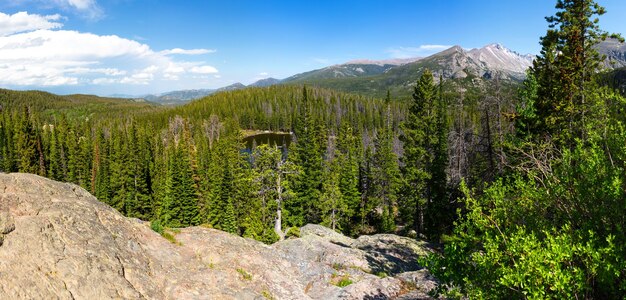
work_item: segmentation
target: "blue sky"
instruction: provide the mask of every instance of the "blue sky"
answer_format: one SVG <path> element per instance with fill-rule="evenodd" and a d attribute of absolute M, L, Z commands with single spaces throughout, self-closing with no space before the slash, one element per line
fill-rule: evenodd
<path fill-rule="evenodd" d="M 41 89 L 59 93 L 92 93 L 100 95 L 158 93 L 177 89 L 215 88 L 238 82 L 247 84 L 265 77 L 283 78 L 298 73 L 356 59 L 382 59 L 426 56 L 453 44 L 472 49 L 496 42 L 520 53 L 537 53 L 540 48 L 538 42 L 548 26 L 543 17 L 554 14 L 554 0 L 504 1 L 500 0 L 464 1 L 459 0 L 439 1 L 400 0 L 396 1 L 329 1 L 238 1 L 93 0 L 0 0 L 0 86 L 15 89 Z M 620 0 L 599 1 L 609 12 L 600 19 L 605 30 L 626 34 L 626 1 Z"/>

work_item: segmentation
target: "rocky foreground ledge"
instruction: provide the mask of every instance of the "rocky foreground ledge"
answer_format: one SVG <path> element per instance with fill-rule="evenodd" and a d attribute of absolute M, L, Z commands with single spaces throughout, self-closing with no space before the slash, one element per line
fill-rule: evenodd
<path fill-rule="evenodd" d="M 0 299 L 271 299 L 428 299 L 427 292 L 436 286 L 436 282 L 427 271 L 417 265 L 416 258 L 430 251 L 425 243 L 394 235 L 382 234 L 351 239 L 322 226 L 308 225 L 301 228 L 301 237 L 278 242 L 270 246 L 213 229 L 194 227 L 182 229 L 175 237 L 177 243 L 172 243 L 151 230 L 147 223 L 125 217 L 76 185 L 57 182 L 29 174 L 0 174 Z"/>

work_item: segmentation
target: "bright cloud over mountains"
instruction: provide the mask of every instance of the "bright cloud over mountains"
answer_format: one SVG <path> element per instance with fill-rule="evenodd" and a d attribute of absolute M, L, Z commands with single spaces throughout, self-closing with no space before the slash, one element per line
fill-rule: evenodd
<path fill-rule="evenodd" d="M 89 84 L 98 85 L 124 84 L 141 85 L 155 84 L 161 81 L 176 81 L 192 76 L 197 80 L 199 75 L 217 74 L 218 70 L 200 60 L 189 60 L 185 57 L 214 53 L 214 49 L 185 49 L 177 48 L 155 51 L 147 44 L 115 35 L 102 35 L 62 29 L 64 18 L 58 14 L 50 15 L 41 15 L 19 12 L 11 15 L 0 13 L 0 86 L 49 86 Z M 80 1 L 69 1 L 81 7 Z"/>

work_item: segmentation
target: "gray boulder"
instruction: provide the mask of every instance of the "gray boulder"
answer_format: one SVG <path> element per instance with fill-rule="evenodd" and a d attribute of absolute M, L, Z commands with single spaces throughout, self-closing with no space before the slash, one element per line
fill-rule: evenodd
<path fill-rule="evenodd" d="M 76 185 L 57 182 L 30 174 L 0 174 L 0 214 L 0 264 L 0 299 L 360 299 L 423 299 L 428 291 L 436 286 L 436 280 L 417 265 L 416 258 L 431 251 L 425 243 L 393 235 L 375 235 L 351 239 L 322 226 L 308 225 L 301 228 L 301 237 L 282 241 L 270 246 L 213 229 L 198 227 L 185 228 L 175 232 L 173 243 L 150 229 L 148 222 L 126 218 Z"/>

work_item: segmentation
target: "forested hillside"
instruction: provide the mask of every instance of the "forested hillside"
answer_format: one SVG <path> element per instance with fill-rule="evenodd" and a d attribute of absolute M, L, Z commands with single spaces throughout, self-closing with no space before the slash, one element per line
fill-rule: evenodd
<path fill-rule="evenodd" d="M 381 97 L 375 98 L 298 85 L 281 85 L 222 92 L 176 107 L 158 107 L 149 104 L 79 95 L 58 96 L 41 92 L 0 91 L 0 171 L 33 173 L 61 181 L 77 183 L 125 215 L 151 221 L 154 230 L 203 225 L 269 243 L 297 234 L 297 227 L 316 222 L 351 236 L 375 233 L 396 233 L 431 241 L 442 250 L 421 262 L 442 282 L 439 292 L 449 297 L 509 299 L 621 299 L 626 293 L 626 154 L 625 102 L 620 71 L 605 74 L 595 45 L 611 36 L 599 28 L 596 17 L 604 14 L 604 9 L 590 0 L 558 0 L 556 16 L 548 17 L 549 28 L 541 40 L 542 50 L 519 88 L 497 76 L 486 78 L 473 75 L 449 80 L 422 64 L 410 84 L 394 82 L 345 78 L 323 85 L 342 90 L 342 86 Z M 245 152 L 244 133 L 259 130 L 293 132 L 293 141 L 287 152 L 278 145 L 260 145 Z"/>

